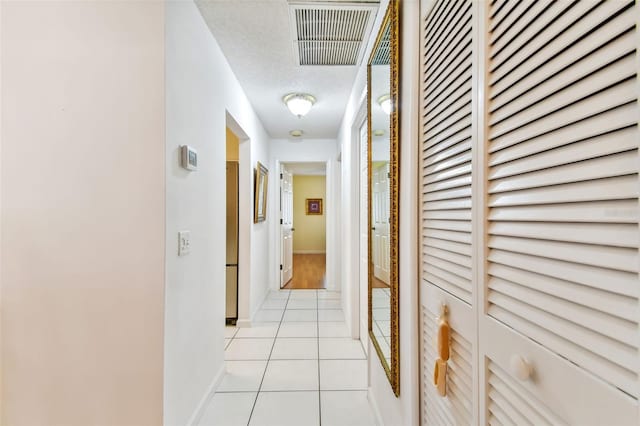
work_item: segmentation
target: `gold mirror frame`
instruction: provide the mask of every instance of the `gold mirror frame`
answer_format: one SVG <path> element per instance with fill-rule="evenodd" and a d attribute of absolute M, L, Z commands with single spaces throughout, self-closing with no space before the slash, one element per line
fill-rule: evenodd
<path fill-rule="evenodd" d="M 399 267 L 399 155 L 399 113 L 398 109 L 400 97 L 399 70 L 400 57 L 399 30 L 399 6 L 400 0 L 390 0 L 381 26 L 369 58 L 367 69 L 367 98 L 368 146 L 367 150 L 368 164 L 368 272 L 368 327 L 369 335 L 388 378 L 395 395 L 399 396 L 400 392 L 399 355 Z M 371 63 L 381 42 L 387 25 L 390 25 L 390 95 L 392 108 L 390 116 L 390 243 L 390 273 L 391 351 L 391 365 L 388 364 L 381 348 L 373 331 L 373 314 L 372 309 L 373 277 L 372 240 L 371 236 L 372 222 L 371 215 L 372 205 L 372 110 Z"/>

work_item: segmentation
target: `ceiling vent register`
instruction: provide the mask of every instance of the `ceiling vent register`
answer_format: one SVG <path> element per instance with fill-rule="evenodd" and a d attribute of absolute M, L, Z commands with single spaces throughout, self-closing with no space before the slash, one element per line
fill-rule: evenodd
<path fill-rule="evenodd" d="M 386 29 L 380 40 L 378 47 L 374 56 L 371 60 L 371 65 L 389 65 L 391 62 L 391 45 L 390 28 L 390 24 Z"/>
<path fill-rule="evenodd" d="M 289 2 L 294 52 L 296 63 L 302 66 L 355 66 L 361 63 L 365 47 L 371 31 L 378 6 L 378 2 L 372 3 L 318 2 L 309 1 L 305 2 Z"/>

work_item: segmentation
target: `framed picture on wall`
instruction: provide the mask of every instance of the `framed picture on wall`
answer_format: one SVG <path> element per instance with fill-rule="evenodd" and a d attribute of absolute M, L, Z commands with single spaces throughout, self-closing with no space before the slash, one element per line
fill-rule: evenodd
<path fill-rule="evenodd" d="M 323 214 L 322 207 L 322 199 L 314 198 L 313 199 L 307 198 L 306 201 L 306 215 L 321 215 Z"/>
<path fill-rule="evenodd" d="M 255 170 L 254 202 L 255 205 L 254 210 L 254 223 L 258 223 L 266 220 L 267 195 L 268 183 L 268 169 L 259 162 L 257 162 L 257 166 Z"/>

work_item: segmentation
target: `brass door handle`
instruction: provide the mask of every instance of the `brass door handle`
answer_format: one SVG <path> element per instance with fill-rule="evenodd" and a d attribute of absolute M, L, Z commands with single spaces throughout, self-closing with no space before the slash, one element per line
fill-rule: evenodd
<path fill-rule="evenodd" d="M 438 357 L 435 361 L 433 383 L 437 389 L 440 396 L 445 397 L 446 395 L 447 383 L 447 362 L 450 356 L 451 330 L 447 319 L 448 309 L 446 305 L 442 303 L 437 334 L 437 347 Z"/>

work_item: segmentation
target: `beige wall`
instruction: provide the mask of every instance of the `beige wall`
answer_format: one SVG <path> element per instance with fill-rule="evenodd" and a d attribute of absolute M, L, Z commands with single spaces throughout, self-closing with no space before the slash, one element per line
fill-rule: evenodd
<path fill-rule="evenodd" d="M 238 137 L 227 127 L 226 130 L 226 161 L 239 161 L 239 144 L 240 142 Z"/>
<path fill-rule="evenodd" d="M 2 78 L 1 238 L 2 362 L 3 425 L 157 425 L 162 424 L 164 268 L 164 163 L 164 2 L 89 2 L 45 1 L 41 2 L 1 2 Z"/>
<path fill-rule="evenodd" d="M 324 253 L 326 249 L 326 212 L 325 208 L 326 196 L 326 176 L 293 176 L 294 229 L 295 227 L 293 246 L 294 253 Z M 323 198 L 323 215 L 306 215 L 306 198 Z"/>

